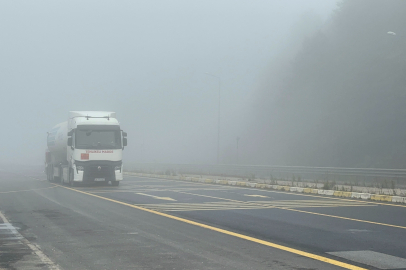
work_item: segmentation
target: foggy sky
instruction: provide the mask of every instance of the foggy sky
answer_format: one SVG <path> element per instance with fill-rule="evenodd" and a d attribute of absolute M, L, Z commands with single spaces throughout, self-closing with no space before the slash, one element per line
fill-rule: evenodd
<path fill-rule="evenodd" d="M 0 73 L 2 124 L 0 162 L 25 162 L 42 164 L 46 145 L 46 134 L 54 125 L 67 120 L 68 110 L 102 110 L 115 111 L 123 129 L 128 132 L 129 145 L 125 150 L 125 161 L 133 162 L 216 163 L 218 84 L 216 78 L 205 75 L 205 71 L 218 76 L 222 79 L 221 142 L 221 157 L 224 162 L 234 151 L 236 137 L 240 135 L 241 155 L 248 140 L 243 135 L 251 114 L 255 90 L 262 84 L 270 63 L 282 54 L 294 53 L 307 26 L 297 24 L 305 15 L 316 18 L 311 23 L 323 25 L 336 7 L 336 0 L 244 1 L 227 0 L 219 1 L 40 1 L 11 1 L 1 0 L 0 5 Z"/>

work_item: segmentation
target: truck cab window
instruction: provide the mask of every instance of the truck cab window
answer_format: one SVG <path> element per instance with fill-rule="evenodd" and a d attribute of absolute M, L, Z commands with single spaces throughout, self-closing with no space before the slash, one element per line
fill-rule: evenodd
<path fill-rule="evenodd" d="M 75 135 L 75 144 L 76 148 L 81 149 L 121 149 L 121 138 L 119 130 L 85 130 L 77 129 Z"/>

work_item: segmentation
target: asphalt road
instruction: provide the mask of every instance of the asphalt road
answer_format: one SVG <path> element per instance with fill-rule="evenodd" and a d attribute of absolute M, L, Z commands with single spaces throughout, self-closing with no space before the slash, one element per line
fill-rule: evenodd
<path fill-rule="evenodd" d="M 406 206 L 276 191 L 127 176 L 119 187 L 97 185 L 72 188 L 47 182 L 42 172 L 31 169 L 13 171 L 0 170 L 0 210 L 6 220 L 0 216 L 0 268 L 11 269 L 406 269 Z"/>

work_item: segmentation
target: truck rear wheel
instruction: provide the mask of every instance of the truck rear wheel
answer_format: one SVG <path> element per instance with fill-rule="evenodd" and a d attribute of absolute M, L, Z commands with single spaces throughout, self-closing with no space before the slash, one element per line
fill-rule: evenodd
<path fill-rule="evenodd" d="M 50 182 L 54 181 L 53 180 L 52 170 L 50 169 L 53 167 L 48 167 L 46 168 L 46 172 L 47 180 Z"/>
<path fill-rule="evenodd" d="M 52 176 L 52 178 L 51 182 L 56 182 L 57 183 L 61 181 L 60 178 L 61 177 L 56 176 Z"/>
<path fill-rule="evenodd" d="M 57 182 L 55 183 L 61 182 L 62 177 L 58 176 L 54 176 L 54 166 L 52 166 L 51 177 L 51 182 Z M 58 169 L 58 174 L 60 175 L 61 170 L 62 169 L 58 166 L 55 167 Z"/>

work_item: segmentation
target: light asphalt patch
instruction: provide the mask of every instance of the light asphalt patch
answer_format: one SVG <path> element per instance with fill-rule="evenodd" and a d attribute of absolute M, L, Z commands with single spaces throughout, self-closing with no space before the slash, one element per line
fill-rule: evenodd
<path fill-rule="evenodd" d="M 331 252 L 327 252 L 328 254 L 343 258 L 352 261 L 356 262 L 375 267 L 381 269 L 402 269 L 406 268 L 406 259 L 389 255 L 368 250 L 362 250 L 360 251 L 349 251 Z"/>
<path fill-rule="evenodd" d="M 48 189 L 57 187 L 55 184 L 54 186 L 42 188 L 31 189 L 23 190 L 8 191 L 0 192 L 0 194 L 14 193 L 25 192 L 34 191 Z"/>

